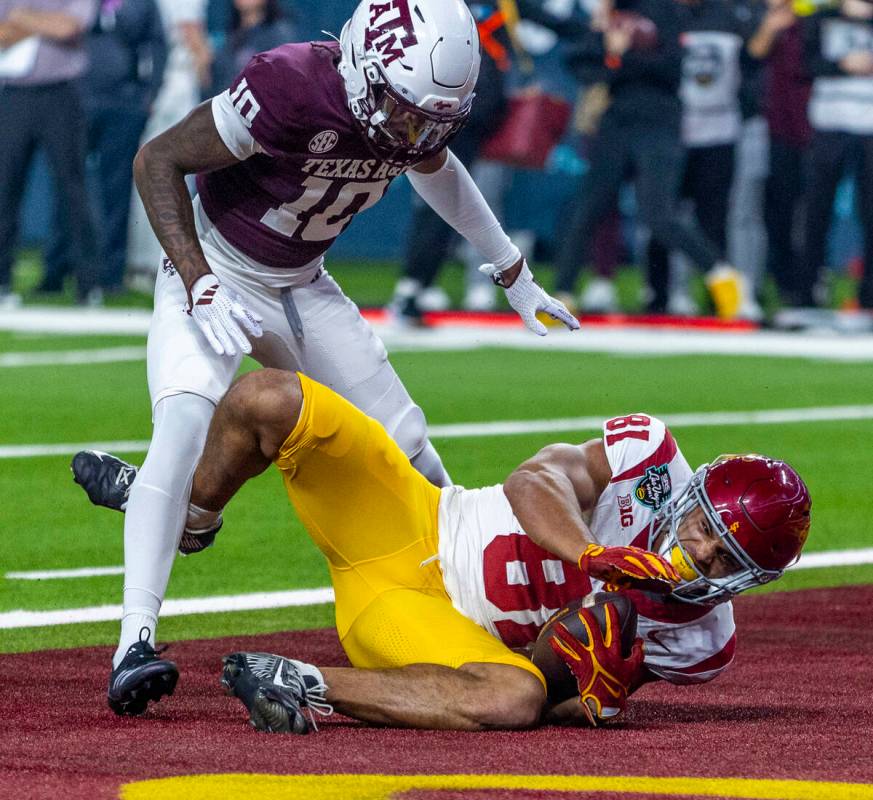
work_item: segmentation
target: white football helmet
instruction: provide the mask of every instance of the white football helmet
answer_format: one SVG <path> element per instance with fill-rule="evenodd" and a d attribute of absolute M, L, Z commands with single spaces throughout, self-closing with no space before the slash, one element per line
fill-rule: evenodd
<path fill-rule="evenodd" d="M 404 165 L 418 162 L 437 152 L 462 126 L 470 112 L 480 65 L 478 32 L 472 14 L 462 0 L 362 0 L 342 30 L 340 37 L 341 57 L 337 68 L 344 81 L 351 113 L 361 124 L 374 152 L 383 160 Z"/>

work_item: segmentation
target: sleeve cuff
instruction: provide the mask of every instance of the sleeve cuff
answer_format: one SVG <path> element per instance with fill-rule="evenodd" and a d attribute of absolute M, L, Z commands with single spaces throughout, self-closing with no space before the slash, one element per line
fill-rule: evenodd
<path fill-rule="evenodd" d="M 263 148 L 256 141 L 234 107 L 230 97 L 230 91 L 227 90 L 211 99 L 211 108 L 215 125 L 220 137 L 231 153 L 241 160 L 245 160 L 255 154 L 264 152 Z"/>

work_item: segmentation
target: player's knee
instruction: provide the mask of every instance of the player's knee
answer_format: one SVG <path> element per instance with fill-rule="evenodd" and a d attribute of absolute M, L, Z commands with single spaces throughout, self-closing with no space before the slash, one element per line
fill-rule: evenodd
<path fill-rule="evenodd" d="M 247 427 L 256 431 L 266 455 L 273 457 L 292 430 L 299 416 L 302 405 L 302 390 L 298 374 L 288 371 L 266 368 L 251 372 L 237 379 L 222 402 L 227 404 L 229 413 Z"/>
<path fill-rule="evenodd" d="M 480 728 L 521 729 L 533 727 L 539 722 L 545 702 L 545 691 L 540 681 L 531 673 L 518 667 L 502 665 L 478 664 L 476 665 L 465 665 L 462 669 L 476 668 L 474 673 L 480 678 L 481 686 L 470 710 L 473 719 Z"/>

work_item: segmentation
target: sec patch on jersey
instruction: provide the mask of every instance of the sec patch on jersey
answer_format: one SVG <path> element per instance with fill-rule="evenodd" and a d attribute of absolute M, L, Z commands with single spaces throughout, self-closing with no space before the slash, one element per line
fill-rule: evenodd
<path fill-rule="evenodd" d="M 638 615 L 633 603 L 623 594 L 599 592 L 574 601 L 558 611 L 545 623 L 538 636 L 531 655 L 532 662 L 541 670 L 547 681 L 548 699 L 551 704 L 557 704 L 579 694 L 577 682 L 567 663 L 557 656 L 549 643 L 555 623 L 561 622 L 573 636 L 585 645 L 590 645 L 586 628 L 579 616 L 579 609 L 588 609 L 597 621 L 601 631 L 605 633 L 606 625 L 606 606 L 611 603 L 618 615 L 622 655 L 626 658 L 630 655 L 636 636 Z"/>

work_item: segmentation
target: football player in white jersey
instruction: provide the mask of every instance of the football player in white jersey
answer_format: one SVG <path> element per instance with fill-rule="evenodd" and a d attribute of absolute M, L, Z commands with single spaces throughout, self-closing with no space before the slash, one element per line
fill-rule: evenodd
<path fill-rule="evenodd" d="M 176 686 L 177 672 L 153 657 L 157 619 L 177 547 L 188 553 L 212 542 L 221 520 L 205 512 L 184 530 L 192 474 L 200 457 L 211 415 L 247 353 L 265 366 L 301 370 L 330 386 L 385 426 L 417 469 L 436 486 L 449 484 L 448 476 L 427 435 L 423 412 L 412 400 L 387 359 L 383 344 L 324 269 L 324 253 L 358 213 L 379 201 L 393 179 L 405 173 L 416 192 L 492 263 L 482 268 L 506 290 L 507 300 L 534 333 L 547 334 L 536 314 L 542 311 L 575 330 L 579 322 L 543 291 L 447 143 L 469 115 L 480 61 L 476 22 L 462 0 L 362 0 L 336 42 L 291 43 L 255 56 L 227 91 L 196 108 L 186 118 L 142 147 L 133 163 L 136 183 L 155 233 L 166 253 L 155 288 L 155 310 L 148 338 L 148 379 L 155 425 L 148 454 L 139 473 L 100 454 L 83 452 L 74 462 L 76 478 L 98 502 L 126 510 L 124 609 L 108 692 L 109 706 L 118 714 L 137 714 Z M 195 173 L 199 193 L 192 204 L 184 179 Z M 107 470 L 123 482 L 107 486 Z"/>
<path fill-rule="evenodd" d="M 552 444 L 515 469 L 503 484 L 479 489 L 437 488 L 416 472 L 383 427 L 324 386 L 300 374 L 263 369 L 239 379 L 218 406 L 193 483 L 191 517 L 206 509 L 217 516 L 244 481 L 276 463 L 298 515 L 327 559 L 335 591 L 337 633 L 353 667 L 324 669 L 270 654 L 237 653 L 225 658 L 223 682 L 249 708 L 252 724 L 263 730 L 301 732 L 310 726 L 303 712 L 333 707 L 347 715 L 378 724 L 445 729 L 516 728 L 549 721 L 577 719 L 596 724 L 620 713 L 630 692 L 649 680 L 696 684 L 716 677 L 732 660 L 735 636 L 730 597 L 776 578 L 798 558 L 810 525 L 810 498 L 804 482 L 788 464 L 759 455 L 723 456 L 693 472 L 663 422 L 641 412 L 605 421 L 602 436 L 577 445 Z M 623 593 L 637 609 L 640 643 L 626 659 L 616 636 L 610 644 L 595 625 L 590 648 L 566 640 L 567 662 L 593 705 L 582 707 L 578 697 L 548 709 L 544 675 L 523 652 L 552 613 L 603 587 Z"/>

